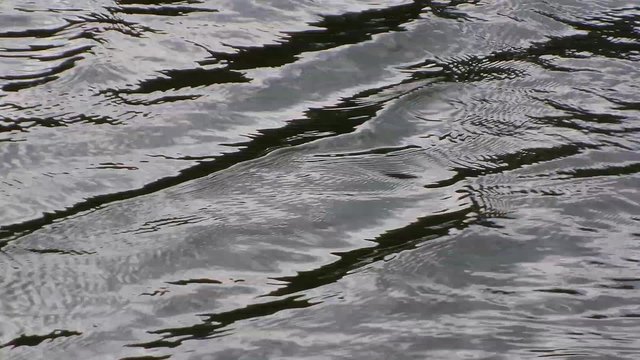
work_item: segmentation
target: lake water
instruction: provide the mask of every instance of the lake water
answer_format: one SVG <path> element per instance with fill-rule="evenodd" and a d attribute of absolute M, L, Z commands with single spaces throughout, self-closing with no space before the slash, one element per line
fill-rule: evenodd
<path fill-rule="evenodd" d="M 586 359 L 640 359 L 640 5 L 637 1 L 519 0 L 440 1 L 372 0 L 5 0 L 0 3 L 0 359 L 528 359 L 548 357 Z"/>

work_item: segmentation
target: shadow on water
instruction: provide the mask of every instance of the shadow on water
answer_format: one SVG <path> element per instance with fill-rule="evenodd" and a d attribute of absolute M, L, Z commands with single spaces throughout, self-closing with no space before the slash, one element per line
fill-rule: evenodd
<path fill-rule="evenodd" d="M 284 281 L 287 285 L 264 296 L 284 296 L 312 289 L 338 281 L 350 272 L 375 262 L 380 261 L 391 255 L 415 248 L 424 242 L 435 239 L 448 234 L 451 229 L 461 230 L 478 220 L 479 212 L 476 205 L 463 210 L 422 218 L 407 226 L 402 228 L 390 230 L 372 241 L 377 245 L 372 247 L 362 248 L 342 253 L 334 253 L 341 258 L 332 263 L 310 271 L 299 272 L 296 276 L 276 278 L 275 280 Z"/>
<path fill-rule="evenodd" d="M 191 326 L 180 328 L 166 329 L 149 332 L 152 334 L 164 334 L 161 339 L 143 344 L 134 344 L 129 346 L 134 347 L 140 347 L 149 349 L 156 348 L 172 348 L 180 346 L 182 342 L 189 340 L 196 340 L 209 339 L 224 336 L 225 332 L 224 328 L 234 323 L 239 321 L 268 316 L 282 311 L 296 309 L 306 308 L 314 305 L 315 303 L 301 298 L 302 296 L 298 295 L 272 301 L 249 305 L 245 307 L 229 311 L 216 314 L 204 315 L 207 319 L 201 323 Z M 176 337 L 180 337 L 180 339 L 170 340 Z"/>
<path fill-rule="evenodd" d="M 184 5 L 186 1 L 128 1 L 116 1 L 120 7 L 106 7 L 106 9 L 113 13 L 119 13 L 131 15 L 146 15 L 169 16 L 185 16 L 192 13 L 208 12 L 210 13 L 219 11 L 214 9 Z M 199 4 L 199 1 L 188 1 L 187 3 Z"/>
<path fill-rule="evenodd" d="M 150 334 L 161 334 L 161 339 L 145 343 L 129 345 L 133 347 L 154 348 L 173 348 L 181 345 L 184 341 L 208 339 L 224 336 L 228 333 L 227 327 L 236 322 L 271 315 L 282 311 L 309 307 L 322 302 L 304 299 L 304 295 L 296 293 L 313 289 L 336 282 L 351 272 L 395 254 L 418 247 L 423 243 L 446 235 L 453 229 L 462 229 L 476 222 L 480 217 L 475 205 L 462 210 L 422 218 L 405 227 L 388 231 L 372 241 L 375 246 L 356 249 L 342 253 L 335 253 L 339 260 L 312 270 L 301 272 L 294 276 L 273 279 L 285 282 L 286 286 L 264 295 L 258 298 L 285 297 L 278 299 L 249 305 L 245 307 L 214 314 L 205 314 L 203 322 L 190 326 L 150 331 Z"/>
<path fill-rule="evenodd" d="M 146 348 L 175 347 L 188 340 L 206 339 L 224 336 L 228 331 L 228 326 L 238 321 L 269 315 L 279 311 L 314 306 L 309 300 L 303 300 L 304 294 L 296 294 L 336 282 L 351 272 L 374 262 L 380 261 L 391 255 L 417 247 L 424 242 L 444 236 L 452 229 L 462 229 L 473 223 L 481 223 L 486 226 L 493 226 L 487 218 L 491 215 L 474 199 L 472 207 L 454 213 L 425 217 L 406 227 L 389 231 L 373 240 L 374 246 L 334 254 L 340 257 L 337 261 L 313 270 L 300 272 L 294 276 L 274 279 L 287 283 L 282 287 L 259 298 L 282 297 L 286 298 L 253 305 L 227 312 L 206 315 L 202 322 L 191 326 L 158 330 L 150 333 L 162 335 L 160 340 L 131 346 Z M 521 60 L 558 71 L 564 71 L 539 59 L 544 55 L 555 55 L 566 56 L 573 52 L 588 51 L 606 56 L 610 55 L 589 40 L 599 36 L 601 41 L 608 41 L 605 34 L 596 33 L 562 38 L 553 38 L 544 43 L 539 43 L 526 50 L 495 53 L 484 59 L 471 58 L 457 63 L 434 64 L 444 69 L 436 75 L 448 81 L 474 81 L 495 78 L 503 79 L 524 76 L 521 72 L 502 67 L 492 72 L 476 65 L 503 60 Z M 483 169 L 455 168 L 457 175 L 445 182 L 427 186 L 433 188 L 452 185 L 472 177 L 501 173 L 531 165 L 569 157 L 587 150 L 597 150 L 600 146 L 587 143 L 575 142 L 549 148 L 530 148 L 525 151 L 512 152 L 496 157 L 492 160 L 497 166 Z M 552 122 L 556 126 L 592 132 L 587 124 L 618 123 L 623 118 L 616 115 L 600 115 L 567 106 L 546 102 L 552 108 L 567 113 L 565 118 L 543 117 L 535 119 L 542 122 Z M 596 170 L 584 169 L 571 172 L 574 177 L 633 174 L 639 172 L 638 163 L 629 165 Z M 535 291 L 556 294 L 582 295 L 576 290 L 557 288 L 535 290 Z M 625 44 L 615 52 L 622 57 L 628 49 Z M 416 71 L 409 81 L 415 81 L 425 74 Z M 415 65 L 414 69 L 419 69 L 433 62 Z M 469 192 L 468 197 L 473 199 L 474 195 Z M 584 121 L 585 125 L 572 120 Z M 616 135 L 613 131 L 606 135 Z M 467 69 L 466 73 L 458 70 Z"/>
<path fill-rule="evenodd" d="M 611 25 L 590 26 L 553 17 L 587 33 L 565 37 L 552 37 L 528 48 L 497 52 L 484 57 L 468 56 L 441 62 L 429 60 L 404 68 L 408 75 L 407 79 L 393 85 L 364 91 L 333 106 L 307 110 L 305 118 L 291 120 L 282 128 L 261 130 L 248 141 L 229 145 L 237 150 L 212 158 L 183 157 L 184 160 L 198 160 L 198 164 L 182 171 L 177 176 L 160 179 L 139 189 L 94 197 L 59 212 L 45 214 L 38 219 L 0 227 L 0 250 L 21 237 L 62 219 L 118 201 L 152 193 L 212 174 L 243 162 L 262 157 L 276 149 L 304 144 L 319 139 L 352 132 L 359 126 L 376 117 L 387 104 L 415 89 L 424 80 L 447 83 L 513 79 L 527 77 L 526 71 L 501 62 L 513 61 L 527 62 L 552 71 L 575 71 L 552 64 L 543 58 L 547 54 L 571 59 L 581 52 L 623 59 L 635 59 L 638 51 L 627 43 L 612 41 L 611 37 L 638 39 L 638 34 L 629 23 L 638 21 L 637 15 L 610 21 Z M 264 301 L 228 311 L 208 314 L 194 325 L 149 331 L 158 340 L 128 346 L 144 348 L 174 348 L 189 340 L 211 339 L 231 333 L 230 325 L 242 321 L 264 317 L 287 310 L 307 308 L 321 303 L 304 292 L 333 283 L 371 264 L 445 236 L 454 230 L 464 229 L 473 224 L 494 226 L 490 219 L 507 216 L 502 213 L 492 213 L 475 195 L 471 186 L 457 192 L 464 198 L 470 198 L 471 205 L 462 210 L 419 218 L 408 226 L 387 231 L 372 240 L 369 246 L 335 254 L 338 260 L 291 276 L 273 278 L 284 283 L 282 287 L 257 297 L 255 301 Z M 224 83 L 238 83 L 252 81 L 241 71 L 263 67 L 275 67 L 295 62 L 300 54 L 366 41 L 376 34 L 392 31 L 402 31 L 405 24 L 418 18 L 428 5 L 437 16 L 452 17 L 456 14 L 429 2 L 417 1 L 412 3 L 380 10 L 326 17 L 314 24 L 319 30 L 287 34 L 280 44 L 260 47 L 235 47 L 236 53 L 210 52 L 211 58 L 200 61 L 201 65 L 222 65 L 215 69 L 168 70 L 161 73 L 164 77 L 141 81 L 134 90 L 109 90 L 114 94 L 145 93 Z M 588 150 L 599 150 L 603 145 L 576 141 L 550 147 L 529 147 L 524 150 L 507 150 L 486 160 L 493 166 L 464 167 L 450 167 L 456 174 L 449 179 L 424 186 L 429 189 L 452 186 L 473 178 L 521 169 L 527 166 L 570 157 Z M 565 116 L 528 116 L 529 120 L 552 127 L 613 136 L 638 129 L 604 129 L 596 125 L 623 123 L 624 116 L 613 114 L 600 114 L 550 100 L 537 99 L 547 106 Z M 130 5 L 149 5 L 172 4 L 176 1 L 123 0 L 114 12 L 167 15 L 181 15 L 198 9 L 187 7 L 162 8 L 126 7 Z M 626 165 L 576 169 L 556 173 L 576 178 L 632 174 L 640 172 L 639 162 Z M 59 330 L 46 335 L 24 335 L 8 342 L 0 347 L 36 346 L 47 340 L 82 335 L 75 331 Z M 372 102 L 369 97 L 406 84 L 417 84 L 412 88 Z M 585 295 L 581 291 L 556 287 L 536 290 L 536 292 L 565 295 Z M 53 119 L 34 120 L 37 126 L 65 126 L 64 122 Z M 172 282 L 177 285 L 192 283 L 221 283 L 208 278 Z M 42 73 L 33 76 L 35 81 L 51 81 L 56 70 L 52 74 Z M 64 250 L 51 249 L 40 252 L 64 255 L 77 255 Z M 619 103 L 622 109 L 637 109 L 637 103 Z M 109 119 L 80 118 L 76 121 L 103 121 L 110 124 Z M 412 175 L 389 173 L 393 177 L 410 180 Z M 72 53 L 69 62 L 61 66 L 71 68 L 77 60 Z M 16 127 L 2 125 L 0 130 L 15 131 Z M 142 357 L 136 359 L 158 359 L 167 357 Z M 618 288 L 633 289 L 631 284 Z M 177 97 L 173 100 L 184 100 L 189 98 Z"/>
<path fill-rule="evenodd" d="M 384 102 L 362 105 L 356 104 L 357 96 L 353 99 L 344 100 L 341 104 L 324 109 L 312 109 L 308 111 L 306 119 L 290 121 L 287 125 L 281 128 L 263 130 L 248 143 L 232 144 L 241 150 L 222 155 L 212 160 L 202 161 L 196 165 L 181 171 L 179 175 L 158 180 L 139 189 L 113 194 L 109 194 L 95 197 L 59 212 L 46 214 L 39 218 L 19 224 L 7 225 L 0 227 L 0 249 L 12 241 L 34 231 L 59 219 L 64 218 L 114 202 L 156 192 L 188 181 L 206 176 L 234 165 L 241 162 L 260 157 L 275 149 L 283 147 L 297 145 L 315 140 L 319 138 L 353 131 L 356 127 L 370 119 L 384 106 Z M 372 91 L 367 91 L 366 96 L 370 95 Z"/>
<path fill-rule="evenodd" d="M 200 66 L 215 65 L 223 65 L 219 68 L 209 69 L 199 68 L 179 70 L 168 70 L 161 72 L 165 77 L 143 81 L 137 88 L 120 90 L 114 89 L 105 91 L 105 93 L 120 97 L 125 94 L 145 94 L 161 91 L 234 82 L 238 83 L 252 81 L 239 71 L 269 67 L 278 67 L 296 62 L 303 53 L 318 52 L 346 45 L 361 43 L 371 39 L 374 35 L 391 32 L 404 31 L 404 25 L 419 18 L 422 12 L 429 7 L 434 15 L 450 18 L 455 18 L 457 14 L 450 12 L 450 7 L 467 2 L 457 1 L 445 6 L 434 5 L 431 1 L 415 1 L 411 3 L 384 8 L 344 14 L 324 16 L 322 20 L 309 24 L 319 30 L 284 33 L 284 37 L 276 44 L 257 47 L 232 47 L 236 52 L 228 53 L 212 51 L 196 43 L 210 54 L 210 58 L 198 61 Z"/>
<path fill-rule="evenodd" d="M 339 260 L 312 270 L 300 272 L 294 276 L 281 277 L 273 279 L 287 284 L 283 287 L 256 298 L 267 299 L 271 297 L 287 297 L 282 299 L 253 304 L 246 307 L 216 314 L 202 315 L 206 318 L 196 325 L 152 331 L 149 333 L 161 335 L 161 339 L 131 346 L 147 348 L 173 348 L 181 345 L 183 341 L 209 339 L 228 335 L 228 326 L 239 321 L 270 315 L 280 311 L 307 307 L 315 305 L 312 300 L 304 299 L 304 292 L 336 282 L 349 274 L 370 264 L 381 261 L 392 255 L 417 248 L 422 244 L 446 236 L 452 230 L 462 230 L 473 224 L 477 224 L 488 227 L 495 227 L 492 218 L 508 218 L 507 214 L 496 212 L 484 205 L 481 199 L 477 199 L 471 188 L 460 190 L 461 199 L 468 198 L 471 206 L 458 211 L 423 217 L 405 227 L 387 231 L 371 241 L 376 245 L 370 247 L 358 248 L 344 253 L 334 253 Z M 462 168 L 456 169 L 457 174 L 449 181 L 428 186 L 429 188 L 446 187 L 470 178 L 522 168 L 528 165 L 564 158 L 579 153 L 582 147 L 568 145 L 563 147 L 532 149 L 522 153 L 513 153 L 499 158 L 498 162 L 503 162 L 505 166 L 483 170 L 474 171 Z"/>
<path fill-rule="evenodd" d="M 165 70 L 162 77 L 144 81 L 134 89 L 108 90 L 103 92 L 120 98 L 125 102 L 136 103 L 121 97 L 126 94 L 151 92 L 224 83 L 243 82 L 251 81 L 240 70 L 269 66 L 279 66 L 297 61 L 297 56 L 305 52 L 318 51 L 369 40 L 374 34 L 403 30 L 403 25 L 418 18 L 426 8 L 438 16 L 451 17 L 455 15 L 449 11 L 449 6 L 454 6 L 465 1 L 457 1 L 446 6 L 434 4 L 430 1 L 415 1 L 411 3 L 357 13 L 327 16 L 312 25 L 322 28 L 318 30 L 287 34 L 286 39 L 276 45 L 240 48 L 233 54 L 210 52 L 212 57 L 205 62 L 226 64 L 221 68 L 207 69 Z M 211 161 L 205 161 L 181 171 L 179 175 L 160 179 L 134 190 L 96 196 L 62 210 L 44 214 L 40 217 L 21 223 L 0 226 L 0 250 L 16 238 L 34 231 L 57 220 L 114 202 L 155 192 L 227 168 L 233 164 L 260 156 L 271 149 L 313 140 L 319 137 L 311 134 L 318 131 L 328 131 L 332 134 L 344 133 L 367 121 L 382 107 L 382 103 L 363 106 L 354 103 L 359 97 L 368 96 L 383 89 L 374 89 L 358 95 L 328 109 L 310 109 L 306 119 L 293 121 L 281 128 L 263 131 L 248 144 L 235 144 L 244 148 L 234 153 L 227 153 Z M 29 37 L 44 38 L 53 37 L 83 22 L 111 24 L 114 30 L 137 36 L 136 29 L 142 31 L 146 29 L 113 16 L 95 14 L 82 17 L 78 20 L 68 20 L 67 24 L 52 29 L 30 30 L 0 33 L 0 37 Z M 22 124 L 26 123 L 30 126 L 64 126 L 74 122 L 118 125 L 119 121 L 108 117 L 78 116 L 71 119 L 43 118 L 2 119 L 10 125 L 1 124 L 0 131 L 26 131 Z M 56 80 L 58 75 L 48 75 L 31 80 L 12 83 L 3 86 L 4 91 L 14 91 Z M 80 33 L 79 37 L 99 40 L 97 32 L 105 30 L 91 29 Z M 58 72 L 70 69 L 82 57 L 72 57 L 62 64 Z M 168 3 L 155 1 L 120 1 L 122 5 L 138 4 L 155 5 Z M 163 97 L 160 102 L 188 99 L 192 96 Z M 82 51 L 90 51 L 92 47 L 87 47 Z M 289 140 L 293 136 L 300 140 Z"/>
<path fill-rule="evenodd" d="M 187 157 L 183 160 L 201 160 L 198 164 L 180 171 L 178 175 L 157 180 L 137 189 L 92 197 L 63 210 L 44 214 L 39 218 L 20 223 L 0 226 L 0 249 L 20 237 L 61 219 L 111 203 L 152 193 L 223 170 L 238 163 L 264 156 L 271 151 L 282 147 L 298 145 L 325 137 L 352 132 L 355 128 L 371 119 L 389 102 L 403 95 L 403 93 L 372 102 L 362 102 L 369 97 L 398 86 L 426 79 L 444 82 L 469 82 L 500 79 L 508 79 L 527 75 L 522 70 L 503 66 L 493 66 L 497 61 L 516 60 L 530 62 L 544 67 L 550 65 L 540 59 L 545 55 L 567 55 L 566 48 L 578 51 L 596 50 L 601 48 L 592 46 L 586 41 L 576 41 L 575 35 L 564 38 L 554 37 L 543 43 L 537 43 L 526 49 L 516 49 L 493 53 L 483 58 L 471 56 L 444 62 L 429 60 L 406 67 L 404 71 L 409 71 L 408 78 L 396 84 L 364 91 L 335 105 L 319 109 L 309 109 L 303 119 L 291 120 L 282 128 L 262 130 L 249 141 L 244 143 L 228 144 L 240 150 L 223 154 L 210 160 Z M 459 173 L 446 183 L 432 185 L 428 187 L 439 187 L 454 183 L 463 179 L 516 168 L 522 164 L 527 164 L 575 154 L 593 145 L 573 143 L 558 148 L 531 150 L 525 153 L 507 154 L 502 160 L 503 165 L 490 169 L 454 168 Z M 377 24 L 373 19 L 389 18 L 391 22 L 381 28 L 389 30 L 417 17 L 430 2 L 416 2 L 382 10 L 372 10 L 357 14 L 343 15 L 347 17 L 361 17 L 359 22 Z M 266 48 L 246 49 L 228 58 L 228 65 L 220 73 L 261 65 L 249 63 L 247 59 L 262 58 L 254 54 L 241 55 L 249 51 L 268 51 L 261 56 L 292 60 L 306 48 L 287 44 L 298 41 L 295 36 L 291 35 L 292 40 L 266 50 Z M 324 36 L 328 39 L 335 39 L 330 31 L 339 31 L 333 27 L 346 22 L 338 17 L 327 17 L 328 31 Z M 605 34 L 598 33 L 602 28 L 590 28 L 591 33 L 578 37 L 599 37 L 608 42 L 608 46 L 619 46 L 615 41 L 606 40 Z M 540 120 L 551 121 L 555 126 L 564 125 L 584 130 L 584 125 L 546 117 Z M 581 114 L 569 108 L 560 108 L 569 112 L 569 116 L 578 116 L 593 121 L 600 121 L 591 114 Z M 181 86 L 173 80 L 167 79 L 161 81 L 165 89 Z M 354 27 L 360 42 L 368 39 L 359 27 Z M 109 123 L 110 119 L 81 119 L 85 121 L 97 121 Z M 440 70 L 422 72 L 423 68 L 434 66 Z M 181 81 L 187 83 L 194 77 L 188 76 Z M 154 91 L 154 86 L 150 85 L 147 90 Z M 623 53 L 626 48 L 618 49 Z M 289 54 L 283 57 L 282 52 Z"/>
<path fill-rule="evenodd" d="M 638 60 L 640 56 L 637 42 L 640 38 L 640 34 L 637 29 L 637 25 L 640 20 L 640 14 L 618 14 L 614 11 L 597 17 L 589 18 L 578 21 L 568 19 L 556 14 L 542 13 L 548 17 L 586 33 L 560 38 L 553 38 L 551 43 L 555 50 L 554 54 L 561 55 L 565 57 L 585 57 L 585 52 L 610 58 L 616 58 L 632 60 Z"/>
<path fill-rule="evenodd" d="M 78 336 L 83 335 L 79 332 L 66 330 L 57 330 L 45 335 L 23 335 L 8 342 L 4 344 L 0 345 L 0 349 L 9 347 L 14 348 L 22 346 L 36 346 L 46 341 L 52 341 L 59 338 Z"/>
<path fill-rule="evenodd" d="M 345 45 L 356 44 L 372 39 L 374 35 L 405 30 L 403 26 L 419 18 L 428 6 L 434 15 L 446 17 L 456 18 L 457 14 L 450 12 L 450 8 L 468 1 L 456 1 L 446 6 L 439 6 L 430 1 L 415 1 L 410 3 L 382 9 L 367 10 L 363 12 L 326 16 L 320 21 L 308 24 L 320 29 L 316 30 L 290 33 L 285 33 L 284 39 L 278 45 L 268 45 L 260 47 L 235 47 L 236 53 L 226 53 L 209 51 L 211 55 L 211 59 L 200 61 L 201 65 L 224 63 L 229 70 L 245 70 L 266 67 L 277 67 L 292 63 L 298 60 L 298 56 L 307 52 L 317 52 Z"/>

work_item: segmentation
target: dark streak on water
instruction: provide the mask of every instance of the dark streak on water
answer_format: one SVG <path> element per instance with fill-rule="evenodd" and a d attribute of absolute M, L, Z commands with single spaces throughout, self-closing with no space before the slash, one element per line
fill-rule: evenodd
<path fill-rule="evenodd" d="M 0 350 L 0 358 L 23 359 L 242 359 L 287 358 L 403 359 L 446 358 L 503 359 L 550 357 L 592 359 L 640 359 L 640 274 L 640 151 L 640 8 L 635 1 L 289 1 L 127 0 L 20 2 L 0 2 Z"/>

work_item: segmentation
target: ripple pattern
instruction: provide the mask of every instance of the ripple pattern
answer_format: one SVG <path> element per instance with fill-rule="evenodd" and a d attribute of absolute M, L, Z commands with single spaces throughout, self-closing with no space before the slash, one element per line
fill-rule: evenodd
<path fill-rule="evenodd" d="M 637 359 L 640 355 L 638 338 L 640 238 L 640 88 L 640 8 L 632 1 L 379 1 L 293 1 L 125 0 L 30 2 L 11 1 L 0 4 L 0 274 L 0 356 L 16 359 L 48 358 L 193 359 L 319 358 L 386 359 L 462 358 L 491 359 L 554 357 Z"/>

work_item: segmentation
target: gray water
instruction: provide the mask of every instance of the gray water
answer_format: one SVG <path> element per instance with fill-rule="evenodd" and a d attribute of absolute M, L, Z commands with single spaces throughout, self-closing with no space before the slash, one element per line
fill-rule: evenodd
<path fill-rule="evenodd" d="M 640 359 L 640 6 L 637 1 L 595 1 L 211 0 L 4 0 L 0 5 L 0 359 L 526 359 L 550 357 L 585 359 Z"/>

